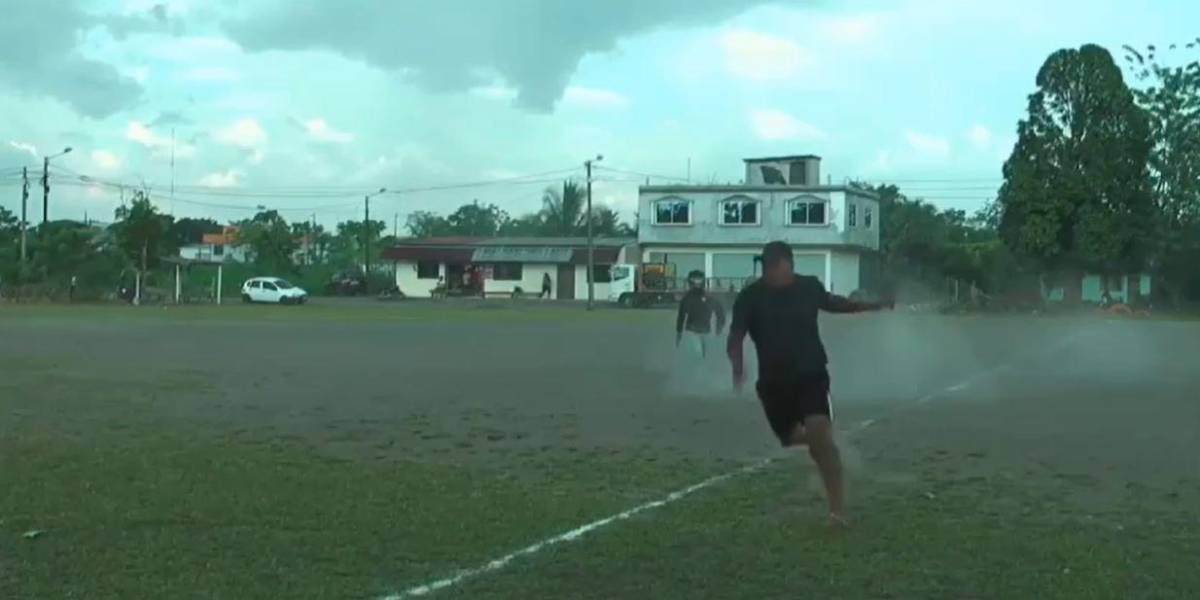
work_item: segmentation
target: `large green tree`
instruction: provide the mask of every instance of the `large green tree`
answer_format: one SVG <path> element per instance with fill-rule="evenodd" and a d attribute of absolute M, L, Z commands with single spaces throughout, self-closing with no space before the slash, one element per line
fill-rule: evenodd
<path fill-rule="evenodd" d="M 586 211 L 586 192 L 575 181 L 565 181 L 560 190 L 552 187 L 545 190 L 542 199 L 543 207 L 541 213 L 546 228 L 543 234 L 555 237 L 563 237 L 579 235 L 583 231 Z"/>
<path fill-rule="evenodd" d="M 1200 261 L 1200 62 L 1194 58 L 1200 43 L 1198 39 L 1179 48 L 1173 44 L 1166 48 L 1166 52 L 1183 51 L 1194 57 L 1168 64 L 1160 56 L 1160 49 L 1152 45 L 1140 51 L 1126 45 L 1126 58 L 1141 86 L 1133 91 L 1136 99 L 1149 115 L 1154 142 L 1149 164 L 1157 218 L 1154 255 L 1159 282 L 1177 303 L 1185 294 L 1200 297 L 1200 274 L 1195 267 Z"/>
<path fill-rule="evenodd" d="M 139 190 L 134 192 L 131 202 L 116 209 L 113 229 L 118 247 L 127 258 L 141 270 L 153 269 L 158 266 L 161 257 L 177 253 L 178 246 L 168 233 L 173 223 L 173 217 L 159 213 L 146 192 Z"/>
<path fill-rule="evenodd" d="M 377 256 L 382 248 L 380 241 L 383 233 L 387 228 L 387 224 L 383 221 L 372 220 L 365 227 L 363 221 L 348 221 L 337 224 L 337 232 L 332 241 L 330 255 L 335 265 L 342 268 L 363 264 L 364 254 L 364 244 L 369 242 L 372 249 L 372 254 Z"/>
<path fill-rule="evenodd" d="M 450 235 L 450 227 L 446 218 L 429 211 L 415 211 L 406 217 L 406 228 L 411 236 L 415 238 L 426 238 Z"/>
<path fill-rule="evenodd" d="M 477 200 L 472 203 L 463 205 L 445 219 L 453 235 L 483 237 L 492 237 L 497 235 L 509 218 L 507 213 L 493 204 L 481 205 Z"/>
<path fill-rule="evenodd" d="M 196 218 L 186 217 L 174 221 L 169 228 L 168 234 L 175 247 L 201 243 L 203 235 L 223 232 L 223 226 L 211 218 Z"/>
<path fill-rule="evenodd" d="M 1108 51 L 1097 45 L 1085 45 L 1080 48 L 1059 50 L 1047 59 L 1036 76 L 1037 90 L 1029 96 L 1027 116 L 1018 124 L 1018 141 L 1004 167 L 1004 182 L 999 192 L 1000 234 L 1011 249 L 1034 260 L 1043 272 L 1063 276 L 1068 300 L 1078 300 L 1078 275 L 1086 269 L 1109 273 L 1141 268 L 1154 215 L 1146 166 L 1151 147 L 1150 123 L 1144 111 L 1139 108 Z"/>
<path fill-rule="evenodd" d="M 277 211 L 269 210 L 257 213 L 253 218 L 239 222 L 238 237 L 239 241 L 247 246 L 253 255 L 252 260 L 258 266 L 278 274 L 295 272 L 294 254 L 299 246 L 288 223 Z"/>
<path fill-rule="evenodd" d="M 20 229 L 19 219 L 10 211 L 0 206 L 0 277 L 1 283 L 11 283 L 16 279 L 18 272 Z"/>

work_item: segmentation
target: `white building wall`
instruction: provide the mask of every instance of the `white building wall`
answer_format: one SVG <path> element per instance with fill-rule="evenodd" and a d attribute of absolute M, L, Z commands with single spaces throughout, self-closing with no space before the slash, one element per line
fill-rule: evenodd
<path fill-rule="evenodd" d="M 486 279 L 484 283 L 485 293 L 512 293 L 516 287 L 520 287 L 524 294 L 541 294 L 543 276 L 549 273 L 552 283 L 552 298 L 557 281 L 557 266 L 553 264 L 537 264 L 525 263 L 522 267 L 522 278 L 518 280 L 497 280 L 493 278 Z"/>
<path fill-rule="evenodd" d="M 860 258 L 857 253 L 835 251 L 830 253 L 831 271 L 831 278 L 826 283 L 827 290 L 832 293 L 847 296 L 860 288 L 860 269 L 859 262 Z"/>
<path fill-rule="evenodd" d="M 668 255 L 685 253 L 690 256 L 694 254 L 703 257 L 704 263 L 713 266 L 713 270 L 705 272 L 708 278 L 726 279 L 760 275 L 760 273 L 747 272 L 747 268 L 753 269 L 753 258 L 761 254 L 761 247 L 709 246 L 683 248 L 657 245 L 647 245 L 642 247 L 642 262 L 652 262 L 664 252 Z M 827 285 L 831 276 L 830 251 L 794 249 L 793 254 L 796 273 L 815 276 Z M 741 270 L 726 271 L 722 269 L 733 264 L 738 264 Z M 686 272 L 677 272 L 677 277 L 686 277 Z M 737 260 L 736 257 L 746 257 L 746 262 Z M 854 278 L 857 283 L 857 270 Z M 857 269 L 857 256 L 855 265 Z"/>
<path fill-rule="evenodd" d="M 643 245 L 695 245 L 720 244 L 760 246 L 771 240 L 782 240 L 794 245 L 858 245 L 877 250 L 879 242 L 879 204 L 875 197 L 835 188 L 792 188 L 781 186 L 765 188 L 687 186 L 669 187 L 650 186 L 639 191 L 639 242 Z M 736 196 L 744 196 L 759 202 L 759 224 L 727 225 L 721 223 L 721 202 Z M 826 223 L 819 225 L 788 225 L 788 207 L 791 200 L 817 200 L 826 202 Z M 655 202 L 665 199 L 682 199 L 691 203 L 691 224 L 658 224 L 654 222 Z M 857 205 L 856 227 L 848 227 L 847 203 Z M 871 210 L 872 222 L 869 228 L 865 225 L 866 208 Z"/>
<path fill-rule="evenodd" d="M 400 260 L 396 261 L 395 278 L 397 287 L 408 297 L 429 297 L 431 292 L 437 285 L 439 279 L 418 279 L 417 261 Z M 439 263 L 439 276 L 444 278 L 446 272 L 445 263 Z"/>
<path fill-rule="evenodd" d="M 575 270 L 575 299 L 586 301 L 588 296 L 587 275 L 587 265 L 576 265 Z M 594 285 L 594 298 L 598 301 L 602 301 L 609 298 L 610 290 L 610 284 L 606 282 L 596 282 Z"/>

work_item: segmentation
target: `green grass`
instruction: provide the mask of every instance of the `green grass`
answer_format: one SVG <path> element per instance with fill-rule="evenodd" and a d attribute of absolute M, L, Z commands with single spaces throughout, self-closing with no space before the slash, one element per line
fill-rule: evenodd
<path fill-rule="evenodd" d="M 4 564 L 0 572 L 0 586 L 10 598 L 370 598 L 390 591 L 398 583 L 437 577 L 460 566 L 488 559 L 499 549 L 521 545 L 645 500 L 704 473 L 698 466 L 684 468 L 631 458 L 530 461 L 517 471 L 393 462 L 354 462 L 321 456 L 281 442 L 203 439 L 174 434 L 105 435 L 66 440 L 52 432 L 24 432 L 0 438 L 5 467 L 0 473 L 0 547 Z M 38 538 L 24 539 L 24 532 L 45 531 Z"/>
<path fill-rule="evenodd" d="M 493 321 L 554 321 L 588 319 L 621 320 L 662 318 L 663 311 L 633 310 L 603 307 L 593 312 L 584 311 L 582 306 L 560 305 L 545 306 L 528 303 L 517 303 L 501 300 L 478 303 L 415 301 L 392 303 L 341 304 L 323 305 L 318 302 L 303 306 L 245 305 L 236 302 L 219 306 L 213 305 L 155 306 L 133 307 L 122 305 L 0 305 L 0 320 L 11 319 L 39 322 L 67 320 L 101 320 L 140 319 L 190 321 L 253 321 L 286 322 L 323 320 L 334 321 L 455 321 L 473 319 Z"/>

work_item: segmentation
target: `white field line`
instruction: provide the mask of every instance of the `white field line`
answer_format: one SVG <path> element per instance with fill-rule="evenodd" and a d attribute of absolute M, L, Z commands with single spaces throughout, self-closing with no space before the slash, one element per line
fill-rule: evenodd
<path fill-rule="evenodd" d="M 565 542 L 574 541 L 591 532 L 641 513 L 673 503 L 703 489 L 710 487 L 739 475 L 757 472 L 787 455 L 766 458 L 723 474 L 716 475 L 692 485 L 672 492 L 660 498 L 588 523 L 514 551 L 476 567 L 459 571 L 454 575 L 417 586 L 380 598 L 380 600 L 399 600 L 425 596 L 439 590 L 451 587 L 473 578 L 503 569 L 517 558 L 535 554 L 548 547 Z M 1008 363 L 981 371 L 962 381 L 919 398 L 914 403 L 901 405 L 885 414 L 891 414 L 917 404 L 924 404 L 936 398 L 963 390 L 981 379 L 1010 368 Z M 858 423 L 845 433 L 850 436 L 860 433 L 876 423 L 876 419 L 868 419 Z M 1074 341 L 1080 334 L 1074 334 L 1045 350 L 1046 352 L 1058 349 Z"/>

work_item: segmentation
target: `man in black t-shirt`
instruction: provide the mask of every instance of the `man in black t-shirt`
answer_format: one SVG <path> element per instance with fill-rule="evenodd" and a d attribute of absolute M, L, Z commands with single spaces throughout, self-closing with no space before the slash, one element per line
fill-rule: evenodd
<path fill-rule="evenodd" d="M 676 346 L 679 346 L 686 330 L 702 357 L 707 356 L 707 338 L 713 331 L 714 316 L 716 321 L 715 331 L 718 335 L 723 330 L 726 318 L 724 310 L 718 300 L 707 295 L 705 288 L 705 277 L 703 271 L 695 270 L 688 274 L 689 289 L 682 298 L 678 309 L 676 327 Z"/>
<path fill-rule="evenodd" d="M 834 443 L 829 399 L 830 379 L 826 368 L 827 358 L 818 329 L 818 312 L 853 313 L 889 308 L 890 304 L 861 303 L 828 293 L 818 278 L 795 274 L 791 249 L 786 243 L 777 241 L 765 245 L 762 256 L 764 276 L 744 289 L 735 300 L 727 347 L 732 366 L 734 385 L 740 390 L 745 380 L 743 364 L 743 340 L 748 334 L 756 347 L 759 366 L 757 392 L 771 427 L 784 447 L 806 445 L 819 470 L 825 486 L 831 517 L 836 524 L 844 522 L 842 467 L 838 449 Z"/>

